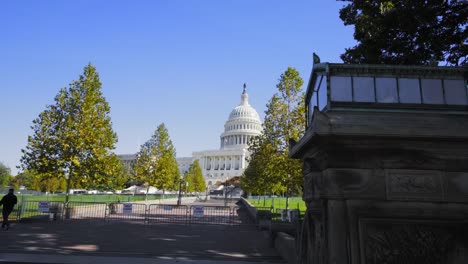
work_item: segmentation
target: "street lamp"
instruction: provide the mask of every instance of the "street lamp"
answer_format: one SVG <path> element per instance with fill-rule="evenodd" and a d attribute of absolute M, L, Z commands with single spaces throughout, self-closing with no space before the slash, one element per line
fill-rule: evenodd
<path fill-rule="evenodd" d="M 183 179 L 181 177 L 179 185 L 178 199 L 177 204 L 179 207 L 181 204 L 181 191 Z"/>
<path fill-rule="evenodd" d="M 66 194 L 65 203 L 68 204 L 69 200 L 70 191 L 71 177 L 70 171 L 69 167 L 65 166 L 63 169 L 64 176 L 66 180 Z"/>
<path fill-rule="evenodd" d="M 183 176 L 180 177 L 179 186 L 178 198 L 177 205 L 180 206 L 181 204 L 181 192 L 183 180 Z M 188 174 L 187 173 L 187 171 L 185 171 L 184 175 Z"/>
<path fill-rule="evenodd" d="M 224 202 L 224 206 L 227 206 L 227 194 L 228 196 L 227 183 L 228 179 L 226 176 L 226 179 L 224 183 L 223 190 Z"/>

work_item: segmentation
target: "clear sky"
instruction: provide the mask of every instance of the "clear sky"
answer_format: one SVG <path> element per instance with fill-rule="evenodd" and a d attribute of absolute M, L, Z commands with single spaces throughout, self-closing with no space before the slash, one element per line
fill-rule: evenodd
<path fill-rule="evenodd" d="M 119 139 L 115 152 L 120 154 L 137 152 L 140 145 L 146 141 L 161 122 L 166 124 L 179 157 L 188 156 L 194 151 L 219 148 L 219 138 L 231 110 L 239 104 L 243 83 L 247 83 L 250 102 L 263 119 L 267 102 L 275 92 L 279 76 L 290 66 L 297 68 L 307 84 L 312 67 L 312 53 L 317 52 L 323 61 L 340 62 L 339 55 L 355 44 L 352 27 L 345 27 L 339 17 L 339 9 L 343 6 L 343 2 L 328 0 L 291 0 L 197 0 L 99 1 L 89 0 L 71 1 L 53 0 L 35 1 L 7 0 L 0 3 L 0 161 L 9 166 L 14 174 L 31 130 L 32 121 L 50 104 L 60 88 L 66 87 L 81 74 L 84 66 L 90 62 L 98 69 L 103 87 L 103 93 L 110 105 L 113 128 Z"/>

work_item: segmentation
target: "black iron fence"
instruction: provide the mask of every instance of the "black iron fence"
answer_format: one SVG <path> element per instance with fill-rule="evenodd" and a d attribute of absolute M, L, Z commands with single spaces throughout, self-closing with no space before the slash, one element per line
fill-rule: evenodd
<path fill-rule="evenodd" d="M 229 225 L 233 223 L 233 208 L 228 206 L 211 206 L 195 205 L 190 206 L 190 224 L 216 224 Z"/>
<path fill-rule="evenodd" d="M 23 201 L 15 207 L 13 211 L 10 216 L 10 220 L 31 219 L 59 220 L 63 220 L 65 209 L 64 203 L 60 202 L 46 201 Z"/>
<path fill-rule="evenodd" d="M 68 204 L 64 203 L 64 215 L 62 219 L 69 220 L 100 220 L 105 219 L 107 215 L 106 211 L 108 205 L 105 203 L 81 202 L 69 202 Z"/>
<path fill-rule="evenodd" d="M 188 224 L 189 214 L 189 207 L 185 205 L 170 205 L 154 204 L 150 204 L 147 214 L 147 222 L 150 224 L 166 223 L 177 224 Z"/>
<path fill-rule="evenodd" d="M 22 200 L 15 208 L 10 216 L 10 220 L 38 220 L 55 222 L 62 221 L 114 221 L 139 221 L 146 224 L 181 224 L 188 225 L 195 224 L 228 225 L 232 226 L 234 225 L 253 224 L 247 220 L 238 215 L 239 208 L 227 206 L 214 206 L 194 205 L 190 206 L 182 205 L 154 204 L 147 205 L 142 203 L 109 203 L 87 202 L 68 202 L 68 203 L 52 201 L 26 201 Z"/>
<path fill-rule="evenodd" d="M 147 207 L 145 204 L 131 203 L 108 203 L 108 208 L 106 216 L 106 220 L 136 220 L 146 222 L 147 212 Z"/>
<path fill-rule="evenodd" d="M 304 212 L 299 211 L 301 210 L 295 209 L 285 209 L 277 208 L 275 212 L 273 213 L 272 214 L 272 219 L 271 217 L 272 222 L 277 223 L 296 223 L 302 220 Z"/>

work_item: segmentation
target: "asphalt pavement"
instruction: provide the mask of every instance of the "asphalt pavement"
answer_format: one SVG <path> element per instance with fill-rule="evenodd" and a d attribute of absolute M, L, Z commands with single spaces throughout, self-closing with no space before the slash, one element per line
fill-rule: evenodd
<path fill-rule="evenodd" d="M 203 225 L 147 224 L 140 221 L 119 221 L 113 222 L 84 220 L 80 221 L 13 223 L 9 231 L 0 231 L 0 262 L 19 263 L 130 263 L 134 264 L 143 263 L 228 263 L 232 264 L 243 263 L 284 263 L 282 259 L 272 246 L 265 232 L 259 231 L 252 225 L 239 226 Z"/>

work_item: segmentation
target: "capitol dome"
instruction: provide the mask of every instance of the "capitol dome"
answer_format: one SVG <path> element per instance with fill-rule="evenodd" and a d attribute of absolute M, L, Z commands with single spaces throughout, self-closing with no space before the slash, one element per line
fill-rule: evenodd
<path fill-rule="evenodd" d="M 259 135 L 262 131 L 262 127 L 261 122 L 259 115 L 255 109 L 249 104 L 248 99 L 248 95 L 246 91 L 246 86 L 244 83 L 244 88 L 241 97 L 241 103 L 233 109 L 229 116 L 229 118 L 225 124 L 225 129 L 221 136 L 221 149 L 230 148 L 246 148 L 248 144 L 252 137 Z"/>

